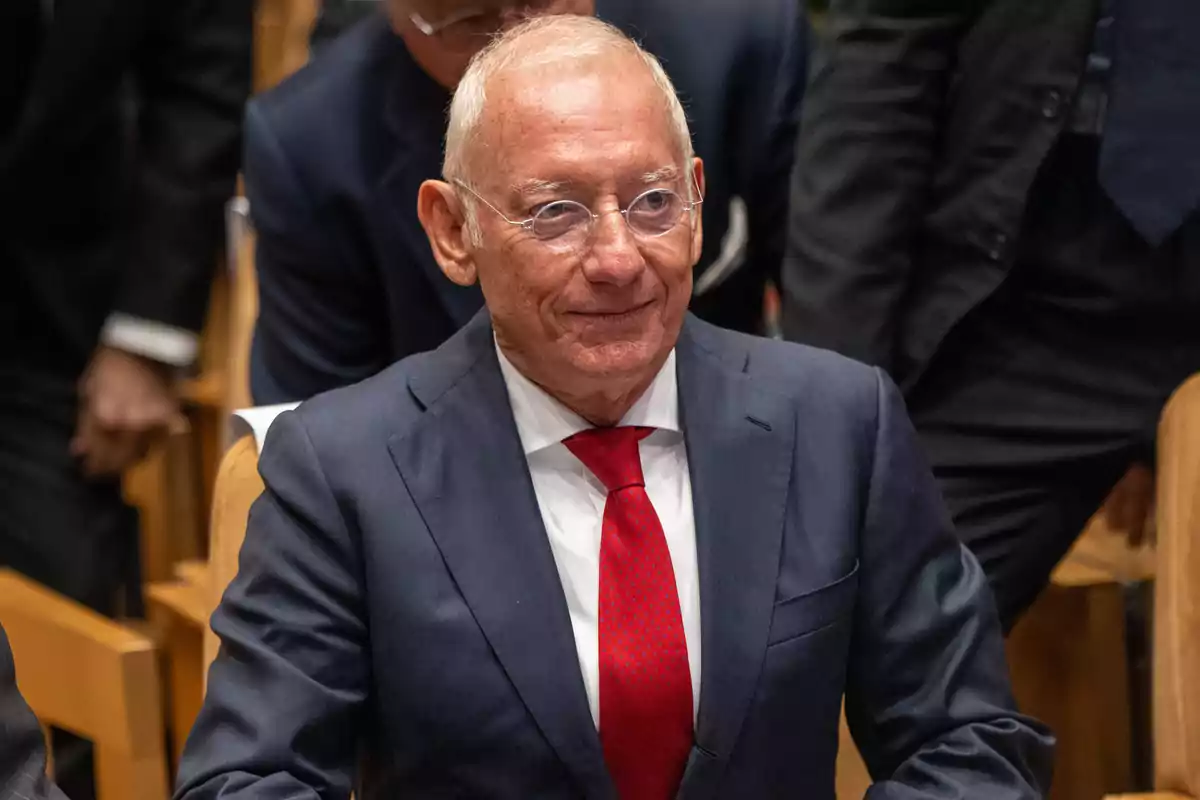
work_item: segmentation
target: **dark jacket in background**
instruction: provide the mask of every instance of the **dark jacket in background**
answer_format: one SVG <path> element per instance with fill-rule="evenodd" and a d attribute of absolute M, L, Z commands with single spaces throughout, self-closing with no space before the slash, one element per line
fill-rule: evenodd
<path fill-rule="evenodd" d="M 1159 415 L 1170 393 L 1200 365 L 1200 218 L 1158 174 L 1179 175 L 1195 167 L 1187 126 L 1200 117 L 1200 97 L 1174 74 L 1187 68 L 1179 53 L 1200 42 L 1200 18 L 1190 0 L 1160 2 L 960 0 L 833 0 L 813 61 L 795 164 L 783 311 L 785 335 L 886 367 L 898 381 L 960 536 L 978 557 L 989 577 L 1004 626 L 1010 627 L 1044 587 L 1054 568 L 1122 475 L 1152 448 Z M 1147 202 L 1169 220 L 1179 214 L 1180 226 L 1157 238 L 1121 211 Z M 1150 127 L 1174 118 L 1177 136 L 1160 139 Z M 1129 178 L 1117 195 L 1106 177 L 1115 166 Z"/>
<path fill-rule="evenodd" d="M 417 190 L 423 181 L 440 177 L 448 92 L 433 82 L 416 64 L 380 14 L 331 43 L 301 72 L 250 105 L 246 122 L 246 181 L 258 242 L 256 263 L 260 284 L 260 314 L 251 365 L 253 396 L 261 403 L 298 400 L 369 377 L 403 356 L 436 348 L 483 306 L 479 289 L 457 287 L 441 274 L 416 215 Z M 702 285 L 706 268 L 719 260 L 731 227 L 747 239 L 743 265 L 693 302 L 692 310 L 726 327 L 754 330 L 761 324 L 764 284 L 777 273 L 782 260 L 790 170 L 806 61 L 806 27 L 796 0 L 661 0 L 599 0 L 597 15 L 633 35 L 662 60 L 688 109 L 695 148 L 706 164 L 707 195 L 703 205 L 705 244 L 697 275 Z M 734 197 L 744 203 L 743 225 L 730 225 Z"/>
<path fill-rule="evenodd" d="M 1096 0 L 1061 0 L 1057 2 L 936 0 L 895 11 L 886 0 L 833 2 L 823 47 L 815 54 L 799 144 L 789 236 L 791 248 L 784 276 L 784 326 L 788 338 L 826 347 L 889 369 L 902 387 L 911 387 L 951 328 L 1003 283 L 1012 263 L 1028 195 L 1040 168 L 1063 129 L 1091 47 L 1096 15 Z"/>
<path fill-rule="evenodd" d="M 364 18 L 374 13 L 379 0 L 320 0 L 318 15 L 311 37 L 311 43 L 315 49 L 319 49 Z"/>
<path fill-rule="evenodd" d="M 3 348 L 19 336 L 22 361 L 52 359 L 66 370 L 79 369 L 90 355 L 105 317 L 114 312 L 190 330 L 200 329 L 222 234 L 222 204 L 233 192 L 238 165 L 242 107 L 250 89 L 252 0 L 57 0 L 53 20 L 44 24 L 26 87 L 5 100 L 19 105 L 0 110 L 12 123 L 0 129 L 0 297 L 0 369 L 11 363 Z"/>

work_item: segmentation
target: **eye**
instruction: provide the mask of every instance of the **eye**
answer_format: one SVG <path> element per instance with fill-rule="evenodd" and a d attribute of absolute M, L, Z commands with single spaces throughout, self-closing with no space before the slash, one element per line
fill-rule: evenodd
<path fill-rule="evenodd" d="M 584 229 L 591 220 L 591 212 L 586 208 L 577 202 L 563 200 L 541 205 L 533 209 L 533 233 L 540 239 L 553 239 L 575 230 Z"/>
<path fill-rule="evenodd" d="M 639 211 L 651 213 L 659 213 L 669 208 L 671 204 L 672 193 L 665 190 L 655 190 L 644 195 L 638 205 Z"/>
<path fill-rule="evenodd" d="M 530 209 L 529 215 L 542 220 L 550 221 L 563 216 L 572 214 L 576 210 L 571 207 L 575 205 L 567 201 L 556 201 L 548 203 L 540 204 Z"/>

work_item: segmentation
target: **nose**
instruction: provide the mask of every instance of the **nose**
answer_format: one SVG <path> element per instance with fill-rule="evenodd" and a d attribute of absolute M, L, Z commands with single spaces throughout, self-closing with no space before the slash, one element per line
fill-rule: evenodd
<path fill-rule="evenodd" d="M 583 264 L 584 276 L 591 282 L 608 284 L 614 286 L 626 286 L 636 282 L 646 267 L 646 263 L 622 214 L 614 210 L 608 213 L 602 213 L 594 222 L 591 245 Z"/>

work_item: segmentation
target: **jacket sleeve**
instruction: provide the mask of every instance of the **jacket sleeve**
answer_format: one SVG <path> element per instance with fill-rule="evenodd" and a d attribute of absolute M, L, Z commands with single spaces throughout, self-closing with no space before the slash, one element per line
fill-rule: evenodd
<path fill-rule="evenodd" d="M 779 3 L 779 14 L 758 24 L 761 36 L 754 46 L 755 56 L 763 61 L 756 84 L 750 91 L 766 93 L 764 102 L 750 105 L 755 112 L 742 115 L 738 123 L 750 129 L 740 137 L 747 144 L 742 150 L 750 155 L 740 176 L 738 194 L 745 199 L 748 219 L 747 268 L 761 276 L 760 282 L 770 280 L 778 284 L 784 255 L 789 202 L 790 176 L 795 155 L 801 105 L 806 79 L 809 30 L 806 18 L 797 2 Z"/>
<path fill-rule="evenodd" d="M 224 203 L 233 195 L 238 168 L 243 107 L 251 89 L 253 0 L 177 0 L 149 5 L 147 28 L 136 57 L 135 72 L 138 100 L 136 181 L 131 223 L 131 258 L 119 289 L 114 312 L 119 315 L 197 332 L 202 326 L 222 240 Z"/>
<path fill-rule="evenodd" d="M 16 685 L 15 670 L 11 650 L 4 630 L 0 626 L 0 798 L 25 798 L 29 800 L 67 800 L 46 776 L 45 740 L 37 719 L 21 696 Z"/>
<path fill-rule="evenodd" d="M 380 371 L 389 364 L 388 325 L 380 298 L 381 283 L 365 259 L 350 257 L 332 229 L 338 223 L 331 213 L 319 218 L 312 196 L 267 118 L 256 101 L 249 106 L 246 119 L 246 186 L 256 237 L 256 270 L 259 286 L 259 311 L 251 360 L 251 388 L 256 404 L 271 404 L 301 401 L 327 390 L 356 383 Z"/>
<path fill-rule="evenodd" d="M 936 0 L 906 6 L 915 10 L 907 13 L 884 8 L 886 0 L 834 0 L 821 25 L 805 97 L 794 168 L 783 277 L 785 335 L 790 339 L 832 350 L 892 370 L 898 315 L 914 266 L 914 245 L 925 211 L 935 165 L 940 119 L 960 37 L 972 4 L 966 0 Z M 891 6 L 905 7 L 901 0 L 892 0 Z"/>
<path fill-rule="evenodd" d="M 881 372 L 868 502 L 859 547 L 862 574 L 846 695 L 846 708 L 850 729 L 875 782 L 866 800 L 1038 800 L 1049 790 L 1054 740 L 1042 725 L 1017 713 L 1011 692 L 1001 631 L 990 591 L 978 562 L 958 541 L 931 472 L 922 454 L 897 389 Z"/>
<path fill-rule="evenodd" d="M 175 797 L 179 800 L 254 800 L 267 797 L 294 800 L 344 800 L 350 796 L 368 681 L 367 629 L 361 597 L 362 569 L 360 553 L 330 488 L 299 414 L 291 411 L 273 423 L 259 464 L 266 490 L 252 508 L 236 576 L 213 617 L 212 626 L 222 645 L 209 673 L 206 698 L 181 760 Z"/>

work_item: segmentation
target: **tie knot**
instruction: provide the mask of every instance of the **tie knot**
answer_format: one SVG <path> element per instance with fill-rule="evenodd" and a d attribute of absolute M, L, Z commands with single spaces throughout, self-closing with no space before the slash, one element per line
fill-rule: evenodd
<path fill-rule="evenodd" d="M 639 441 L 654 431 L 650 427 L 611 427 L 589 429 L 565 439 L 564 444 L 596 477 L 610 493 L 631 486 L 644 486 L 644 479 L 640 460 Z"/>

